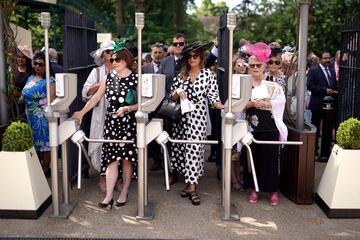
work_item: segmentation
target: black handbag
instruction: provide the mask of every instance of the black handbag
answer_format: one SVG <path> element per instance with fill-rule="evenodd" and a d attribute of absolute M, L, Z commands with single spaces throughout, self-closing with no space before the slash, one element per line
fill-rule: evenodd
<path fill-rule="evenodd" d="M 178 122 L 180 118 L 181 114 L 181 106 L 179 102 L 174 101 L 170 99 L 167 99 L 163 100 L 162 104 L 158 112 L 158 114 L 173 121 L 174 122 Z"/>

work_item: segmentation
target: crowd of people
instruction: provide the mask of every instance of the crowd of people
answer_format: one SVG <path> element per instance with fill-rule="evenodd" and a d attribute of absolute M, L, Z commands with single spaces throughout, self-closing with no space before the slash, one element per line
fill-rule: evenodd
<path fill-rule="evenodd" d="M 137 71 L 136 56 L 129 48 L 126 39 L 102 41 L 100 48 L 90 53 L 97 65 L 90 73 L 82 89 L 82 96 L 85 106 L 79 111 L 74 113 L 72 117 L 80 122 L 88 111 L 93 110 L 89 137 L 94 138 L 132 140 L 134 143 L 90 143 L 88 151 L 92 164 L 99 173 L 99 185 L 105 196 L 98 206 L 105 209 L 120 208 L 126 204 L 132 179 L 137 177 L 136 121 L 135 116 L 137 109 L 136 95 L 138 78 Z M 176 140 L 207 140 L 220 127 L 216 120 L 225 100 L 219 91 L 220 82 L 216 79 L 218 48 L 212 42 L 202 41 L 187 44 L 185 34 L 178 33 L 173 36 L 171 47 L 160 43 L 154 43 L 147 61 L 143 59 L 141 73 L 165 74 L 166 78 L 165 98 L 178 102 L 188 102 L 193 106 L 175 122 L 164 117 L 164 129 Z M 293 52 L 284 51 L 278 43 L 254 43 L 241 39 L 238 50 L 233 52 L 233 74 L 249 74 L 252 79 L 252 97 L 242 112 L 235 113 L 235 121 L 247 119 L 250 130 L 257 140 L 287 141 L 287 129 L 283 120 L 286 103 L 293 105 L 297 79 L 296 58 Z M 14 84 L 18 91 L 14 95 L 22 104 L 15 106 L 18 113 L 23 114 L 33 130 L 33 142 L 46 175 L 50 175 L 50 154 L 47 118 L 44 112 L 47 102 L 44 51 L 37 51 L 33 54 L 28 46 L 18 46 L 16 58 L 17 69 Z M 339 76 L 340 53 L 336 53 L 335 61 L 331 63 L 331 54 L 325 50 L 319 58 L 313 53 L 309 54 L 308 63 L 305 119 L 317 127 L 317 138 L 323 116 L 321 110 L 323 98 L 328 95 L 336 99 Z M 199 205 L 201 201 L 198 187 L 200 177 L 204 175 L 205 155 L 205 144 L 168 144 L 172 170 L 170 184 L 176 183 L 179 179 L 179 175 L 183 175 L 185 185 L 179 196 L 189 199 L 193 205 Z M 251 146 L 260 191 L 269 192 L 269 203 L 274 206 L 280 203 L 278 192 L 279 164 L 279 155 L 281 148 L 275 145 L 252 145 Z M 249 189 L 248 201 L 253 205 L 257 202 L 259 196 L 254 187 L 252 174 L 249 169 L 246 153 L 239 144 L 234 147 L 232 161 L 232 186 L 234 190 Z M 64 68 L 57 63 L 58 55 L 55 49 L 49 49 L 50 69 L 50 99 L 55 98 L 54 72 L 64 72 Z M 150 170 L 155 171 L 162 169 L 163 156 L 157 143 L 153 142 L 148 145 L 149 157 L 154 160 Z M 218 159 L 215 146 L 211 151 L 209 161 Z M 149 119 L 160 116 L 157 110 L 149 115 Z M 120 191 L 118 198 L 114 202 L 114 190 Z"/>

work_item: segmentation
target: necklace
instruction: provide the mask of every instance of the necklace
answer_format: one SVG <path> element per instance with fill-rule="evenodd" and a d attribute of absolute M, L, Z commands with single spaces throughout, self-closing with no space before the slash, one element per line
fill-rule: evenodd
<path fill-rule="evenodd" d="M 189 76 L 192 82 L 195 82 L 200 71 L 201 70 L 196 70 L 192 72 L 189 72 Z"/>

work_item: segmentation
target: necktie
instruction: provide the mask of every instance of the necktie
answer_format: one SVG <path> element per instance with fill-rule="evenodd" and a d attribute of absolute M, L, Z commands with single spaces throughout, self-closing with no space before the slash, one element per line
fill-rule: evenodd
<path fill-rule="evenodd" d="M 331 75 L 328 68 L 326 67 L 325 66 L 325 70 L 327 81 L 329 86 L 331 86 L 331 84 L 332 80 Z"/>
<path fill-rule="evenodd" d="M 175 68 L 176 76 L 177 74 L 180 70 L 180 66 L 179 59 L 178 59 L 176 60 L 175 61 Z"/>

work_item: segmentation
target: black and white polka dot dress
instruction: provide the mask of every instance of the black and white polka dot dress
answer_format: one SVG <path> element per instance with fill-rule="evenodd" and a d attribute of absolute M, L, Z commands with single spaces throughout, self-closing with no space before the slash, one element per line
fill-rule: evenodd
<path fill-rule="evenodd" d="M 182 80 L 175 78 L 171 89 L 171 93 L 178 88 L 181 88 L 185 90 L 188 98 L 195 106 L 195 110 L 184 114 L 181 118 L 181 122 L 173 124 L 172 138 L 182 140 L 206 140 L 207 112 L 207 106 L 206 97 L 212 105 L 215 102 L 219 101 L 218 86 L 214 74 L 208 69 L 202 69 L 197 77 L 196 81 L 193 83 L 190 78 Z M 171 159 L 172 167 L 185 176 L 185 183 L 196 184 L 198 183 L 198 178 L 204 174 L 204 156 L 205 148 L 204 144 L 172 144 L 171 151 Z"/>
<path fill-rule="evenodd" d="M 104 139 L 136 140 L 136 125 L 135 112 L 125 113 L 124 116 L 113 117 L 112 112 L 116 112 L 120 107 L 128 105 L 125 101 L 125 97 L 130 88 L 136 90 L 138 78 L 136 73 L 131 73 L 128 77 L 120 78 L 114 70 L 108 74 L 106 81 L 106 87 L 105 96 L 109 103 L 106 112 L 106 116 L 104 126 Z M 136 178 L 137 168 L 137 153 L 136 142 L 132 144 L 108 143 L 104 143 L 102 149 L 101 171 L 101 175 L 105 175 L 106 170 L 109 164 L 115 161 L 119 161 L 119 174 L 122 175 L 122 161 L 118 160 L 127 160 L 132 162 L 133 168 L 133 177 Z"/>

